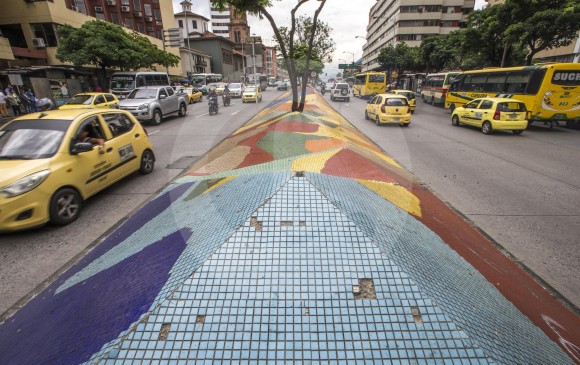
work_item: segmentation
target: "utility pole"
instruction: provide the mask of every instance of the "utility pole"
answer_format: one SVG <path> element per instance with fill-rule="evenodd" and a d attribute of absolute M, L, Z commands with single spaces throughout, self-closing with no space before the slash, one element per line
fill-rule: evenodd
<path fill-rule="evenodd" d="M 255 62 L 256 64 L 255 55 L 255 35 L 252 35 L 252 54 L 253 68 L 254 80 L 254 84 L 256 84 L 256 67 Z"/>
<path fill-rule="evenodd" d="M 246 68 L 245 57 L 244 50 L 245 46 L 244 39 L 242 39 L 242 53 L 243 71 L 243 82 L 245 85 L 246 81 Z"/>
<path fill-rule="evenodd" d="M 193 62 L 191 55 L 190 41 L 189 34 L 189 28 L 187 14 L 189 11 L 192 4 L 189 0 L 185 0 L 180 3 L 183 7 L 185 15 L 186 31 L 187 44 L 188 54 L 189 68 L 192 74 L 194 73 Z"/>

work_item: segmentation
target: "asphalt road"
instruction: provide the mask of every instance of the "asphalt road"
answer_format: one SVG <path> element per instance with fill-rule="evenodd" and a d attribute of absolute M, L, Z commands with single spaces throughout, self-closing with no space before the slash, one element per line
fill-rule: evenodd
<path fill-rule="evenodd" d="M 561 128 L 550 129 L 544 126 L 533 126 L 518 137 L 509 132 L 497 132 L 490 136 L 483 135 L 480 130 L 468 126 L 453 127 L 450 122 L 450 111 L 431 106 L 419 100 L 409 128 L 402 128 L 397 125 L 379 126 L 363 118 L 366 101 L 352 97 L 350 102 L 329 102 L 354 125 L 378 144 L 381 148 L 409 170 L 434 193 L 468 218 L 523 264 L 575 305 L 580 308 L 580 183 L 580 131 Z"/>
<path fill-rule="evenodd" d="M 145 125 L 156 152 L 156 167 L 150 175 L 142 176 L 137 173 L 132 175 L 88 200 L 81 215 L 77 221 L 70 225 L 63 227 L 46 226 L 30 231 L 0 235 L 0 307 L 1 319 L 27 301 L 31 295 L 53 280 L 56 276 L 77 261 L 79 256 L 102 240 L 106 234 L 119 225 L 134 211 L 210 149 L 242 125 L 270 102 L 283 93 L 271 88 L 263 92 L 263 101 L 258 104 L 243 104 L 239 98 L 232 99 L 232 105 L 225 108 L 221 106 L 217 115 L 209 116 L 206 98 L 200 103 L 190 105 L 186 117 L 182 118 L 174 116 L 169 117 L 159 126 Z"/>

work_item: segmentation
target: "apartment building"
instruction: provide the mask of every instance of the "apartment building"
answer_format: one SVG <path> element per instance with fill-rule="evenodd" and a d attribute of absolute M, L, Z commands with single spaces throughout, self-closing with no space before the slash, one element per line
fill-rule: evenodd
<path fill-rule="evenodd" d="M 363 47 L 363 58 L 362 71 L 369 71 L 381 69 L 377 58 L 381 49 L 390 44 L 395 45 L 403 41 L 411 47 L 416 47 L 420 45 L 422 40 L 432 35 L 447 34 L 466 26 L 467 15 L 474 10 L 475 0 L 379 0 L 370 8 L 367 30 L 366 43 Z"/>
<path fill-rule="evenodd" d="M 212 33 L 225 38 L 230 39 L 231 12 L 229 8 L 223 11 L 218 10 L 217 8 L 211 7 L 211 13 L 210 11 Z"/>

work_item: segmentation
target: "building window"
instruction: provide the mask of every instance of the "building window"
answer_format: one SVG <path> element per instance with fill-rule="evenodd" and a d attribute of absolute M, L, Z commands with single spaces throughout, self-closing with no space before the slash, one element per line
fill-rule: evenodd
<path fill-rule="evenodd" d="M 123 5 L 127 5 L 126 6 L 130 4 L 130 0 L 121 0 L 121 4 Z"/>
<path fill-rule="evenodd" d="M 142 23 L 137 23 L 138 32 L 143 33 L 145 33 L 145 25 Z"/>
<path fill-rule="evenodd" d="M 145 15 L 148 16 L 152 16 L 152 9 L 150 4 L 145 4 L 143 5 L 144 7 Z"/>
<path fill-rule="evenodd" d="M 192 25 L 193 29 L 197 29 L 198 28 L 197 26 L 197 22 L 196 20 L 192 20 Z"/>
<path fill-rule="evenodd" d="M 183 21 L 182 20 L 178 20 L 178 24 L 179 28 L 183 28 Z"/>
<path fill-rule="evenodd" d="M 134 8 L 135 11 L 137 11 L 141 10 L 141 1 L 139 0 L 133 0 Z"/>
<path fill-rule="evenodd" d="M 38 24 L 30 24 L 35 38 L 43 38 L 48 47 L 57 47 L 57 41 L 56 34 L 54 29 L 54 25 L 51 23 L 42 23 Z"/>
<path fill-rule="evenodd" d="M 133 29 L 133 20 L 130 18 L 125 18 L 125 26 L 130 29 Z"/>
<path fill-rule="evenodd" d="M 161 21 L 162 19 L 160 9 L 156 8 L 157 9 L 153 9 L 154 15 L 156 20 Z"/>
<path fill-rule="evenodd" d="M 111 22 L 115 24 L 120 24 L 120 21 L 119 14 L 115 12 L 111 12 Z"/>

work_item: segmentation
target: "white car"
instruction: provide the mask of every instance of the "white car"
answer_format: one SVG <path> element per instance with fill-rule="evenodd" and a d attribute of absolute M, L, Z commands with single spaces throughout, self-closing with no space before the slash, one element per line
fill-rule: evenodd
<path fill-rule="evenodd" d="M 245 89 L 245 85 L 242 83 L 230 83 L 228 86 L 228 88 L 230 92 L 230 96 L 233 97 L 241 97 Z"/>
<path fill-rule="evenodd" d="M 332 89 L 331 88 L 331 93 L 330 98 L 332 101 L 339 100 L 343 100 L 350 101 L 350 88 L 348 83 L 336 83 Z"/>

